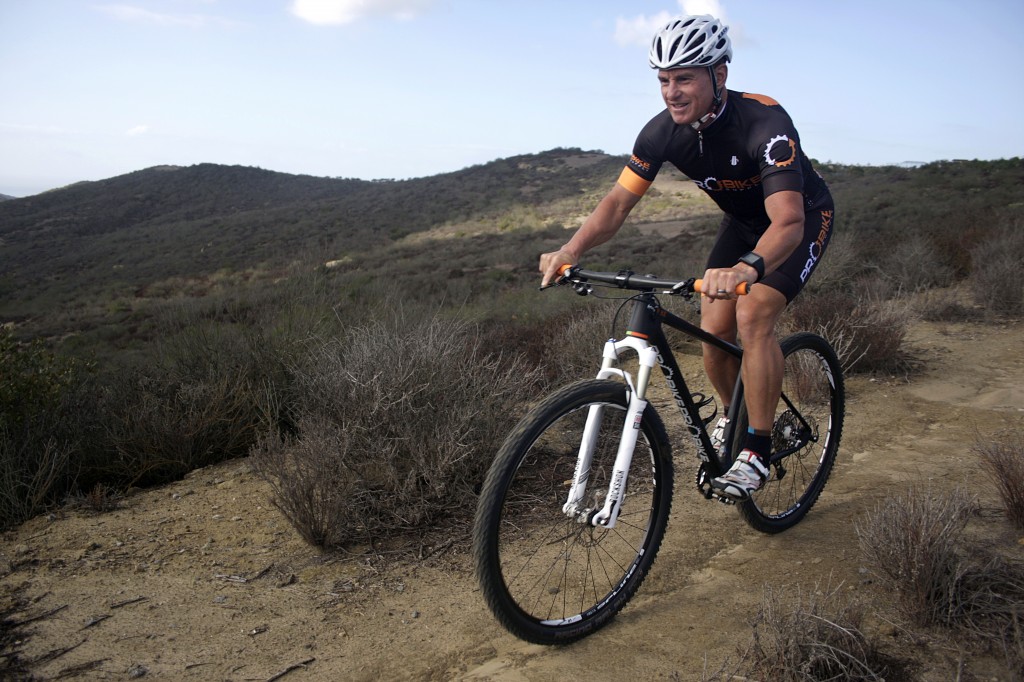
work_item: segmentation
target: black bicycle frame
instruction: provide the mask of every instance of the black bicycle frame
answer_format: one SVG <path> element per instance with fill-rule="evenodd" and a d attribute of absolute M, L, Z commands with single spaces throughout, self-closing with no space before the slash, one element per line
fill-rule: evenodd
<path fill-rule="evenodd" d="M 691 337 L 720 349 L 742 361 L 743 351 L 738 345 L 727 342 L 663 308 L 653 292 L 642 292 L 635 297 L 631 318 L 627 328 L 627 335 L 645 339 L 657 349 L 657 361 L 694 442 L 697 446 L 700 459 L 720 469 L 720 464 L 701 415 L 676 361 L 662 326 L 666 325 Z M 817 441 L 817 437 L 807 422 L 784 392 L 780 397 L 790 411 L 798 420 L 808 441 Z M 737 377 L 728 416 L 730 424 L 736 424 L 736 414 L 743 397 L 743 386 L 741 378 Z M 775 463 L 802 448 L 798 446 L 773 453 L 769 462 Z M 725 453 L 730 453 L 731 432 L 726 436 Z"/>
<path fill-rule="evenodd" d="M 699 459 L 721 470 L 721 464 L 717 457 L 698 407 L 680 369 L 663 328 L 666 325 L 689 336 L 714 346 L 740 359 L 743 353 L 741 348 L 709 333 L 692 323 L 663 308 L 655 295 L 649 291 L 635 296 L 631 318 L 627 328 L 627 335 L 645 339 L 657 350 L 657 361 L 672 394 L 674 400 L 684 419 L 691 437 L 697 446 Z M 736 413 L 742 394 L 742 382 L 737 380 L 730 412 Z M 730 422 L 734 422 L 735 414 L 729 414 Z"/>

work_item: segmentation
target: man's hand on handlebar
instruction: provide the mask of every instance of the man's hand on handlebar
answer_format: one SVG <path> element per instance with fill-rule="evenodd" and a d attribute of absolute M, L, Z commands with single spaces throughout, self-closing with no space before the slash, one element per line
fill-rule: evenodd
<path fill-rule="evenodd" d="M 737 295 L 737 287 L 746 282 L 748 291 L 750 286 L 756 279 L 756 272 L 752 278 L 748 271 L 753 268 L 741 267 L 708 269 L 705 273 L 703 279 L 701 294 L 710 299 L 735 299 Z"/>
<path fill-rule="evenodd" d="M 575 265 L 578 259 L 573 255 L 564 250 L 542 254 L 540 257 L 539 270 L 542 274 L 542 278 L 541 287 L 543 288 L 557 281 L 560 268 L 564 265 Z"/>

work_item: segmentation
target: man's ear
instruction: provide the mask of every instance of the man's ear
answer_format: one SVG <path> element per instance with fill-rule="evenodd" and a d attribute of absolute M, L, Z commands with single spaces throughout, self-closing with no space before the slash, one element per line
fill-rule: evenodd
<path fill-rule="evenodd" d="M 714 67 L 716 79 L 720 87 L 725 87 L 728 73 L 728 64 L 723 60 L 722 62 Z"/>

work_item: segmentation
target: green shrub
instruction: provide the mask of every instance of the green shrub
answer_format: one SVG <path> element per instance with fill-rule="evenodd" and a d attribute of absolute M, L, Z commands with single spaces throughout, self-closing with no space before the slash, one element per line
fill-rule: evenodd
<path fill-rule="evenodd" d="M 144 486 L 159 484 L 178 479 L 191 470 L 236 457 L 245 456 L 263 431 L 280 421 L 266 397 L 268 392 L 285 396 L 287 380 L 281 355 L 285 353 L 253 327 L 196 322 L 165 342 L 157 356 L 149 362 L 121 368 L 110 377 L 102 394 L 104 435 L 88 459 L 88 469 L 82 472 L 80 483 L 87 489 L 99 482 Z"/>
<path fill-rule="evenodd" d="M 87 363 L 59 356 L 46 348 L 41 341 L 20 344 L 7 330 L 0 330 L 0 450 L 0 527 L 7 527 L 21 522 L 59 500 L 71 487 L 76 472 L 72 466 L 73 456 L 89 426 L 90 402 L 87 398 L 93 368 Z"/>

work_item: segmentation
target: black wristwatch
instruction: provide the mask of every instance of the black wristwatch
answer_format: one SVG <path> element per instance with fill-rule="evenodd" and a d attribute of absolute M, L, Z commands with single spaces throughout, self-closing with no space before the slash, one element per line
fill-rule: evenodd
<path fill-rule="evenodd" d="M 755 252 L 751 251 L 739 258 L 739 262 L 746 264 L 754 268 L 757 273 L 757 278 L 754 282 L 758 282 L 764 278 L 765 272 L 765 266 L 764 259 Z"/>

